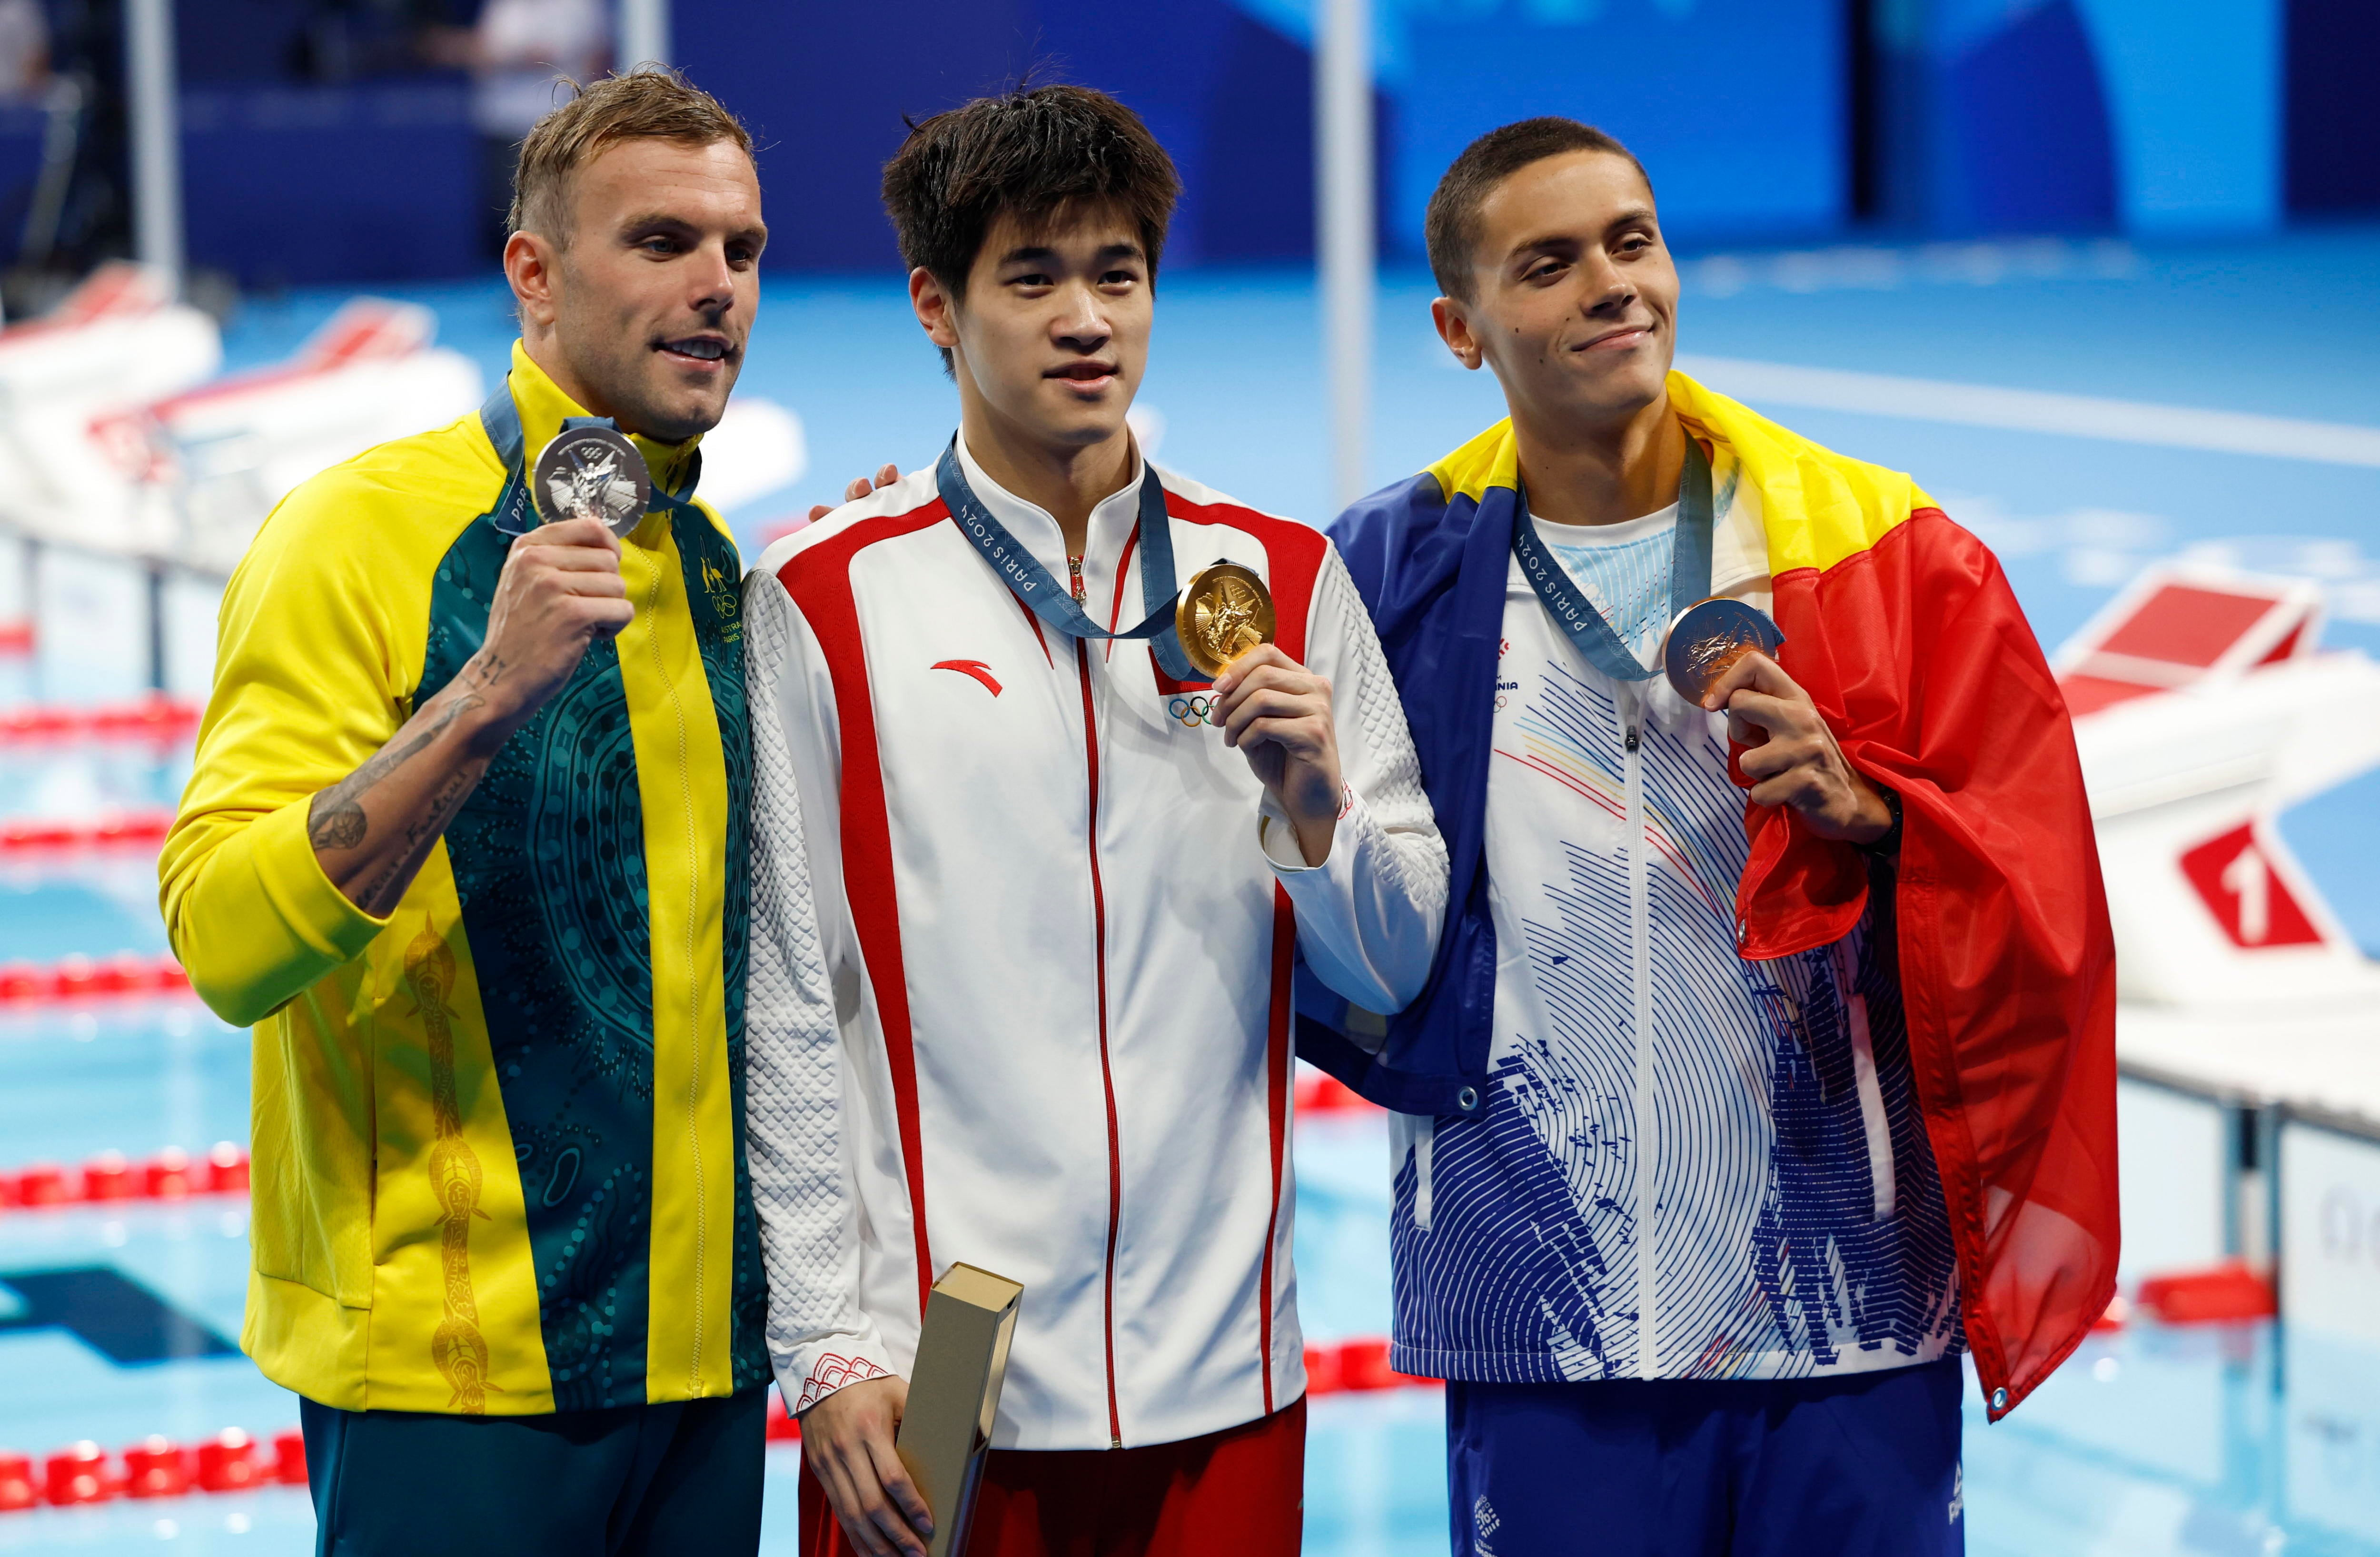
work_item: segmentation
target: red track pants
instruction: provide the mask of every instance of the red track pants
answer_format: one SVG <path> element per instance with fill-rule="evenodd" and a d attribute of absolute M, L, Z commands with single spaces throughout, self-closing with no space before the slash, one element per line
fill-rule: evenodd
<path fill-rule="evenodd" d="M 1228 1550 L 1238 1557 L 1295 1557 L 1301 1545 L 1305 1405 L 1303 1398 L 1279 1412 L 1243 1426 L 1177 1442 L 1111 1451 L 992 1451 L 987 1458 L 965 1557 L 1197 1557 Z M 853 1557 L 820 1486 L 804 1465 L 799 1481 L 800 1549 L 805 1557 Z"/>

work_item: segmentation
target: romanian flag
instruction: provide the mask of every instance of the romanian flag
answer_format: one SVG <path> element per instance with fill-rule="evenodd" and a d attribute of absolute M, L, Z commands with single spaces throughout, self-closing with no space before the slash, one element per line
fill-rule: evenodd
<path fill-rule="evenodd" d="M 2017 1404 L 2069 1355 L 2111 1300 L 2118 1256 L 2113 946 L 2082 778 L 2066 703 L 1995 557 L 1902 475 L 1840 456 L 1673 372 L 1670 402 L 1692 436 L 1730 448 L 1760 505 L 1786 672 L 1815 699 L 1855 769 L 1899 792 L 1905 810 L 1897 885 L 1900 967 L 1918 1090 L 1957 1240 L 1967 1335 L 1994 1419 Z M 1392 1025 L 1379 1058 L 1358 1056 L 1319 1033 L 1300 1048 L 1377 1100 L 1413 1106 L 1429 1072 L 1453 1082 L 1485 1066 L 1485 1024 L 1462 919 L 1487 912 L 1478 877 L 1488 732 L 1471 728 L 1492 699 L 1463 695 L 1478 675 L 1491 681 L 1518 483 L 1512 433 L 1501 422 L 1415 480 L 1356 505 L 1332 530 L 1373 613 L 1409 712 L 1426 780 L 1454 858 L 1453 913 L 1430 989 Z M 1746 804 L 1752 848 L 1736 900 L 1744 956 L 1771 958 L 1837 941 L 1864 913 L 1869 877 L 1857 850 L 1811 834 L 1795 813 Z"/>

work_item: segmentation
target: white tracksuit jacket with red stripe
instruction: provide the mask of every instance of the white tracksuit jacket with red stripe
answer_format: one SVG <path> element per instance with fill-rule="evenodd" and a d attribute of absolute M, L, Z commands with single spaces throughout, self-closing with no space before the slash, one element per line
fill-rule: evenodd
<path fill-rule="evenodd" d="M 1444 906 L 1447 865 L 1390 674 L 1346 568 L 1322 534 L 1162 473 L 1181 577 L 1226 558 L 1268 579 L 1283 651 L 1330 681 L 1349 805 L 1323 866 L 1304 869 L 1292 831 L 1237 751 L 1203 718 L 1204 688 L 1166 682 L 1144 641 L 1076 641 L 1042 627 L 949 517 L 929 467 L 777 542 L 747 580 L 746 632 L 755 779 L 747 1119 L 754 1198 L 763 1220 L 774 1368 L 796 1410 L 845 1383 L 910 1368 L 926 1288 L 954 1260 L 1005 1274 L 1026 1287 L 993 1443 L 1054 1451 L 1173 1441 L 1248 1422 L 1293 1402 L 1305 1388 L 1292 1265 L 1291 990 L 1293 961 L 1366 1010 L 1400 1009 L 1426 979 Z M 1084 564 L 1086 611 L 1099 622 L 1141 616 L 1136 480 L 1092 513 Z M 991 482 L 961 450 L 976 494 L 1057 579 L 1069 577 L 1058 524 Z"/>

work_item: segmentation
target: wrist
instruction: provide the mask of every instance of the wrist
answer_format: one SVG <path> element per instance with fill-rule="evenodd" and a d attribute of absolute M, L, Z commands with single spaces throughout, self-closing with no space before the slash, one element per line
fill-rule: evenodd
<path fill-rule="evenodd" d="M 483 650 L 470 658 L 441 699 L 453 700 L 446 715 L 455 735 L 474 756 L 489 757 L 536 712 L 533 706 L 523 706 L 509 688 L 500 688 L 501 673 Z"/>
<path fill-rule="evenodd" d="M 1860 825 L 1845 835 L 1858 848 L 1874 855 L 1890 855 L 1898 852 L 1902 828 L 1902 808 L 1898 794 L 1887 786 L 1870 785 L 1864 798 Z"/>

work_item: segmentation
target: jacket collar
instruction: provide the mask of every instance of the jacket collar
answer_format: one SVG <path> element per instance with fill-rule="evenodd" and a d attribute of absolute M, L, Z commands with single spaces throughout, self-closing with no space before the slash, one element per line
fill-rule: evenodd
<path fill-rule="evenodd" d="M 1068 558 L 1060 524 L 1044 508 L 1007 491 L 985 472 L 973 455 L 962 432 L 956 436 L 958 463 L 970 489 L 1002 526 L 1061 581 L 1068 576 Z M 1138 524 L 1141 484 L 1150 470 L 1134 440 L 1132 474 L 1123 485 L 1095 505 L 1087 526 L 1083 562 L 1087 590 L 1109 581 Z"/>
<path fill-rule="evenodd" d="M 532 471 L 546 445 L 559 433 L 565 420 L 593 415 L 565 393 L 526 350 L 524 343 L 518 339 L 513 344 L 508 385 L 522 425 L 524 467 Z M 675 444 L 662 444 L 638 434 L 630 439 L 645 458 L 656 485 L 680 497 L 692 497 L 684 486 L 697 467 L 692 457 L 701 440 L 698 434 Z M 667 514 L 665 509 L 657 505 L 638 527 L 640 530 L 652 521 L 652 514 Z"/>

